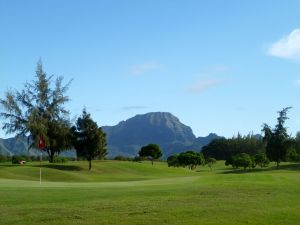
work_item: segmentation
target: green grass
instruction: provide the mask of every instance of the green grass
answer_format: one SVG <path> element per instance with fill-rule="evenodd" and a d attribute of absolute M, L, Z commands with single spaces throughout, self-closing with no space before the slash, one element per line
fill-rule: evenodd
<path fill-rule="evenodd" d="M 265 169 L 258 169 L 246 173 L 242 171 L 234 171 L 224 166 L 224 162 L 219 162 L 211 172 L 207 167 L 199 167 L 196 172 L 181 168 L 168 168 L 165 163 L 157 163 L 152 166 L 147 162 L 140 163 L 132 162 L 100 161 L 93 163 L 93 171 L 87 171 L 87 162 L 71 162 L 64 164 L 53 164 L 43 163 L 43 184 L 39 185 L 39 166 L 35 163 L 22 166 L 12 166 L 8 164 L 0 164 L 0 224 L 46 224 L 65 225 L 69 224 L 140 225 L 168 224 L 172 225 L 197 224 L 210 225 L 217 224 L 230 225 L 251 224 L 280 225 L 284 224 L 293 225 L 300 224 L 300 164 L 285 164 L 278 170 L 272 167 Z"/>

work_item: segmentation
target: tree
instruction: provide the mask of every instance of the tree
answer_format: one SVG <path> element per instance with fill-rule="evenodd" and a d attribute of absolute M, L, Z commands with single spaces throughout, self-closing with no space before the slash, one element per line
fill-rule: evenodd
<path fill-rule="evenodd" d="M 267 124 L 263 124 L 263 128 L 262 131 L 264 132 L 264 136 L 263 140 L 265 141 L 266 145 L 266 152 L 267 156 L 271 161 L 275 161 L 278 168 L 280 162 L 286 159 L 287 151 L 290 147 L 292 145 L 292 141 L 287 133 L 287 129 L 284 125 L 286 120 L 288 119 L 287 114 L 288 110 L 292 107 L 287 107 L 279 111 L 279 115 L 277 119 L 277 124 L 273 130 Z"/>
<path fill-rule="evenodd" d="M 178 160 L 178 154 L 174 154 L 176 155 L 172 155 L 167 158 L 168 167 L 179 167 L 180 165 L 179 161 Z"/>
<path fill-rule="evenodd" d="M 232 157 L 232 164 L 233 168 L 236 168 L 243 167 L 245 171 L 247 167 L 248 168 L 252 167 L 253 163 L 253 162 L 250 156 L 246 153 L 240 153 Z"/>
<path fill-rule="evenodd" d="M 257 154 L 253 156 L 253 160 L 255 164 L 255 165 L 259 165 L 260 167 L 264 167 L 268 166 L 268 165 L 270 162 L 265 153 L 259 153 L 261 154 Z"/>
<path fill-rule="evenodd" d="M 142 157 L 149 157 L 152 163 L 153 166 L 153 163 L 154 159 L 158 159 L 162 156 L 162 152 L 159 146 L 155 144 L 149 144 L 147 145 L 142 147 L 139 152 L 139 156 Z"/>
<path fill-rule="evenodd" d="M 207 164 L 210 169 L 211 171 L 212 169 L 212 165 L 216 163 L 216 159 L 211 157 L 210 157 L 208 158 L 207 158 L 205 163 Z"/>
<path fill-rule="evenodd" d="M 16 136 L 28 136 L 32 143 L 31 143 L 30 147 L 38 147 L 40 133 L 44 137 L 46 146 L 45 150 L 49 157 L 49 161 L 53 162 L 54 155 L 59 153 L 62 151 L 71 147 L 69 136 L 70 125 L 69 120 L 69 112 L 64 108 L 64 104 L 68 102 L 69 98 L 65 94 L 70 84 L 70 82 L 63 86 L 63 77 L 57 77 L 53 88 L 52 86 L 53 76 L 47 76 L 43 69 L 41 61 L 37 62 L 36 76 L 36 80 L 26 83 L 22 91 L 7 91 L 4 99 L 0 99 L 0 104 L 3 107 L 4 111 L 0 113 L 0 117 L 5 119 L 3 127 L 7 134 L 16 134 Z"/>
<path fill-rule="evenodd" d="M 296 150 L 295 148 L 289 148 L 287 152 L 286 161 L 295 161 L 293 162 L 299 161 L 300 157 L 300 156 Z"/>
<path fill-rule="evenodd" d="M 106 134 L 102 131 L 101 127 L 98 127 L 97 123 L 92 120 L 91 116 L 87 113 L 84 108 L 82 115 L 76 120 L 76 125 L 71 128 L 72 140 L 73 145 L 77 152 L 77 156 L 85 158 L 89 161 L 89 171 L 92 167 L 91 161 L 97 157 L 100 159 L 103 159 L 107 153 Z"/>
<path fill-rule="evenodd" d="M 203 165 L 205 164 L 205 160 L 203 154 L 201 153 L 197 153 L 193 151 L 185 151 L 187 152 L 183 152 L 178 155 L 178 161 L 181 166 L 185 167 L 187 166 L 190 170 L 194 169 L 199 165 Z"/>

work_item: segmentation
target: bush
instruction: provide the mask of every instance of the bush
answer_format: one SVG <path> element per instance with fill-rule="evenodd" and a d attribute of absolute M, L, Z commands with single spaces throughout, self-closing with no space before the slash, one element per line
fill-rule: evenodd
<path fill-rule="evenodd" d="M 293 148 L 289 148 L 291 149 L 288 149 L 287 154 L 286 161 L 291 161 L 293 162 L 298 161 L 300 160 L 300 156 L 297 151 Z"/>
<path fill-rule="evenodd" d="M 114 160 L 123 161 L 129 161 L 130 159 L 130 158 L 125 156 L 119 155 L 115 157 L 114 156 Z"/>
<path fill-rule="evenodd" d="M 177 155 L 173 155 L 169 156 L 167 160 L 169 168 L 170 166 L 179 167 L 177 166 L 187 167 L 192 170 L 193 169 L 194 169 L 199 165 L 203 165 L 205 164 L 205 160 L 203 154 L 201 153 L 197 153 L 193 151 L 185 151 L 187 152 L 183 152 Z"/>
<path fill-rule="evenodd" d="M 133 161 L 138 162 L 140 162 L 146 160 L 146 158 L 145 157 L 135 156 L 133 159 Z"/>
<path fill-rule="evenodd" d="M 171 166 L 175 167 L 179 167 L 180 165 L 179 161 L 178 160 L 178 154 L 174 154 L 176 155 L 172 155 L 167 158 L 168 167 L 172 167 Z"/>
<path fill-rule="evenodd" d="M 40 161 L 40 156 L 36 156 L 32 155 L 30 157 L 30 161 Z"/>
<path fill-rule="evenodd" d="M 261 154 L 257 154 L 253 156 L 253 158 L 255 165 L 259 165 L 261 167 L 266 167 L 268 166 L 270 162 L 265 153 L 259 153 Z"/>
<path fill-rule="evenodd" d="M 65 163 L 69 161 L 69 159 L 65 157 L 62 157 L 56 156 L 53 158 L 53 162 L 56 163 Z"/>
<path fill-rule="evenodd" d="M 7 162 L 8 158 L 7 160 L 7 156 L 3 155 L 0 155 L 0 162 Z"/>
<path fill-rule="evenodd" d="M 233 168 L 237 168 L 241 167 L 245 169 L 244 170 L 247 168 L 253 167 L 254 163 L 252 159 L 249 154 L 244 153 L 240 153 L 232 157 L 227 160 L 226 159 L 225 165 L 232 165 Z"/>
<path fill-rule="evenodd" d="M 210 169 L 211 171 L 212 169 L 212 165 L 216 163 L 218 161 L 214 158 L 210 157 L 208 158 L 207 158 L 205 162 L 208 166 Z"/>

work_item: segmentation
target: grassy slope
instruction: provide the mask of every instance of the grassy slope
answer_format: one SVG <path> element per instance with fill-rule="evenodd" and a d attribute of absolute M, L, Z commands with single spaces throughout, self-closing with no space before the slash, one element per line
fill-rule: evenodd
<path fill-rule="evenodd" d="M 281 170 L 270 170 L 247 173 L 235 173 L 223 167 L 223 163 L 221 161 L 211 173 L 207 168 L 200 168 L 198 173 L 180 168 L 169 168 L 163 163 L 152 166 L 148 163 L 113 162 L 109 161 L 94 163 L 94 169 L 91 173 L 86 170 L 88 164 L 80 162 L 69 163 L 62 166 L 57 164 L 55 168 L 47 168 L 48 164 L 43 168 L 44 176 L 47 181 L 40 186 L 38 182 L 38 169 L 37 165 L 19 166 L 0 166 L 0 209 L 0 218 L 1 224 L 94 224 L 122 224 L 126 225 L 167 224 L 177 225 L 190 224 L 222 224 L 226 225 L 253 224 L 299 224 L 300 218 L 300 165 L 284 165 Z"/>

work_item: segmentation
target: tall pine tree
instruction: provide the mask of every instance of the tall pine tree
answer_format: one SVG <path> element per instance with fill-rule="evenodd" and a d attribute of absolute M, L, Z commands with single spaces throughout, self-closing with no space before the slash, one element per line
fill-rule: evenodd
<path fill-rule="evenodd" d="M 291 145 L 291 140 L 288 134 L 287 133 L 287 129 L 284 125 L 286 120 L 288 119 L 287 114 L 288 110 L 292 108 L 291 107 L 287 107 L 278 112 L 279 114 L 275 128 L 272 131 L 271 127 L 266 124 L 263 125 L 264 138 L 262 139 L 265 141 L 266 145 L 266 153 L 268 158 L 272 161 L 276 162 L 277 167 L 279 167 L 280 162 L 286 159 L 286 157 L 288 149 Z"/>
<path fill-rule="evenodd" d="M 89 161 L 89 171 L 92 167 L 92 160 L 96 158 L 103 159 L 107 153 L 106 134 L 102 131 L 101 127 L 98 127 L 97 123 L 92 120 L 91 116 L 87 113 L 84 108 L 82 115 L 76 120 L 76 125 L 71 128 L 71 131 L 73 139 L 73 145 L 77 152 L 77 156 L 85 158 Z"/>

